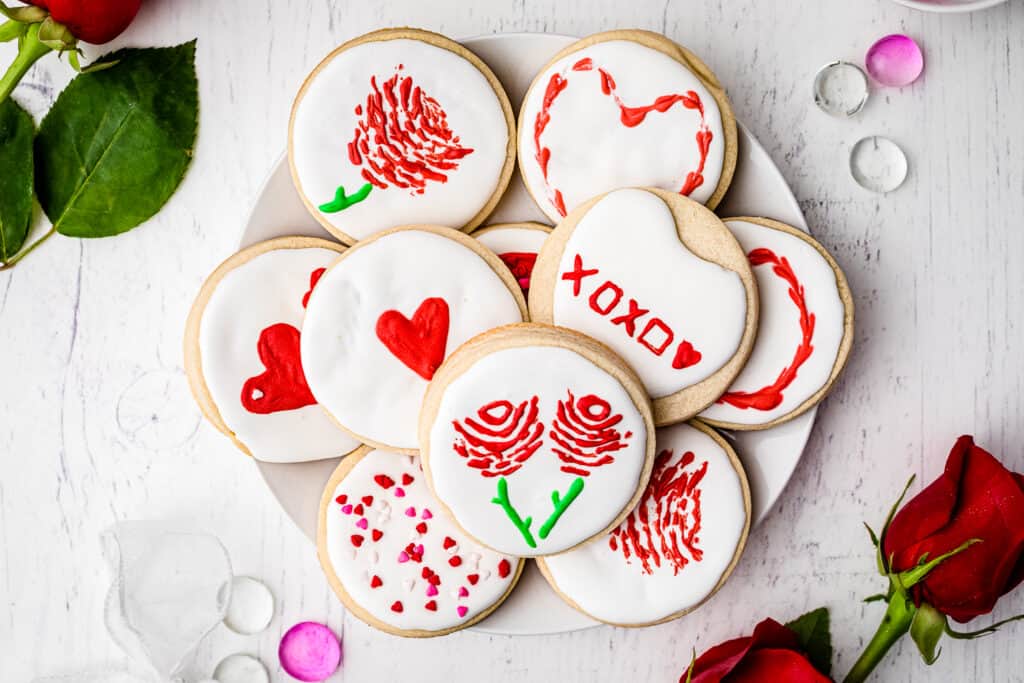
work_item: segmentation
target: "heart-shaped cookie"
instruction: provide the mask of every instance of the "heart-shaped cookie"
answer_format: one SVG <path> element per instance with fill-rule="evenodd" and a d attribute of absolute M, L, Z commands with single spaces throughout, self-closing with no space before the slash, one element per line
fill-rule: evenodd
<path fill-rule="evenodd" d="M 639 31 L 611 31 L 580 40 L 562 51 L 538 74 L 524 99 L 519 121 L 518 144 L 520 166 L 525 184 L 546 215 L 557 221 L 587 199 L 619 187 L 648 186 L 676 192 L 714 208 L 729 185 L 735 164 L 736 130 L 728 100 L 711 72 L 689 52 L 660 35 Z"/>
<path fill-rule="evenodd" d="M 594 198 L 570 214 L 547 239 L 535 266 L 530 294 L 531 320 L 573 328 L 609 345 L 636 370 L 654 401 L 655 419 L 658 425 L 687 420 L 716 399 L 740 371 L 750 352 L 756 331 L 758 305 L 755 280 L 742 249 L 722 222 L 706 208 L 677 194 L 655 189 L 622 189 Z"/>

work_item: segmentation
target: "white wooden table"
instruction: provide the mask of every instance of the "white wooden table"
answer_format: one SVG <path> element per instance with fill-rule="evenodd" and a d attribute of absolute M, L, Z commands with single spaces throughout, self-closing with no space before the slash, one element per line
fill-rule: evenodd
<path fill-rule="evenodd" d="M 223 655 L 242 650 L 260 656 L 280 681 L 275 648 L 284 629 L 302 619 L 324 620 L 344 636 L 344 664 L 337 681 L 675 681 L 696 650 L 748 632 L 763 615 L 785 620 L 822 604 L 832 609 L 836 673 L 844 674 L 880 619 L 882 610 L 858 600 L 883 588 L 861 520 L 877 524 L 910 472 L 933 479 L 956 435 L 969 432 L 1017 471 L 1024 470 L 1024 268 L 1024 90 L 1024 4 L 1018 0 L 979 15 L 926 15 L 880 0 L 761 0 L 474 2 L 267 0 L 147 0 L 136 22 L 117 45 L 173 44 L 197 36 L 202 119 L 195 161 L 181 189 L 161 214 L 141 229 L 118 238 L 87 242 L 56 238 L 0 279 L 0 681 L 19 682 L 116 660 L 120 655 L 103 629 L 101 614 L 109 577 L 97 541 L 101 530 L 120 519 L 170 519 L 197 523 L 224 539 L 238 571 L 265 579 L 278 595 L 278 613 L 268 632 L 248 639 L 221 628 L 202 646 L 199 662 L 207 674 Z M 744 611 L 723 611 L 714 600 L 690 618 L 642 631 L 604 627 L 560 636 L 514 638 L 465 633 L 435 640 L 404 640 L 376 632 L 345 614 L 321 575 L 312 546 L 279 509 L 250 462 L 198 417 L 182 377 L 181 338 L 186 313 L 204 276 L 235 248 L 250 200 L 284 146 L 291 99 L 305 73 L 333 46 L 366 30 L 393 25 L 421 26 L 457 37 L 490 32 L 547 31 L 581 35 L 615 27 L 644 27 L 663 32 L 699 52 L 727 85 L 738 116 L 762 142 L 788 178 L 817 237 L 837 255 L 857 296 L 857 344 L 845 375 L 824 407 L 805 456 L 777 509 L 753 535 L 739 568 L 724 589 Z M 909 89 L 876 91 L 863 113 L 851 122 L 831 119 L 814 108 L 809 93 L 815 69 L 834 58 L 860 61 L 873 39 L 899 30 L 917 37 L 926 51 L 926 75 Z M 1023 625 L 974 643 L 946 641 L 938 663 L 928 670 L 906 640 L 883 665 L 878 680 L 1024 681 L 1014 643 L 1020 643 Z M 846 168 L 848 152 L 857 138 L 878 132 L 905 146 L 912 166 L 905 187 L 886 197 L 856 187 Z M 50 58 L 31 72 L 15 95 L 38 118 L 70 76 L 67 66 Z M 1024 611 L 1024 590 L 1004 600 L 996 617 Z M 6 65 L 14 53 L 4 44 L 0 61 Z"/>

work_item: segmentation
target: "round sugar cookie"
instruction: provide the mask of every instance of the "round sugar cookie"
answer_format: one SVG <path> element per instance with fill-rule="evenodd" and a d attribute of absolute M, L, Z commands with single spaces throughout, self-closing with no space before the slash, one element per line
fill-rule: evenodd
<path fill-rule="evenodd" d="M 318 279 L 346 248 L 328 240 L 305 237 L 282 237 L 253 245 L 228 258 L 205 281 L 190 312 L 184 338 L 185 365 L 192 393 L 207 419 L 246 453 L 266 462 L 298 462 L 338 457 L 355 449 L 361 444 L 331 422 L 311 394 L 300 361 L 300 339 L 305 306 Z"/>
<path fill-rule="evenodd" d="M 288 153 L 293 181 L 306 207 L 327 230 L 348 244 L 395 226 L 422 223 L 469 229 L 481 223 L 493 209 L 508 183 L 514 166 L 514 120 L 508 97 L 492 71 L 472 52 L 442 35 L 410 28 L 378 30 L 346 42 L 327 56 L 309 75 L 297 95 L 290 118 Z"/>
<path fill-rule="evenodd" d="M 538 254 L 552 228 L 538 223 L 529 222 L 490 225 L 475 232 L 471 235 L 500 257 L 516 278 L 524 294 L 528 295 L 531 274 Z"/>
<path fill-rule="evenodd" d="M 635 369 L 653 400 L 655 422 L 660 426 L 690 419 L 720 396 L 737 376 L 750 353 L 757 330 L 758 305 L 756 281 L 743 249 L 722 222 L 708 209 L 677 194 L 655 189 L 625 188 L 598 196 L 578 207 L 558 225 L 541 250 L 531 278 L 530 314 L 533 321 L 573 328 L 608 345 Z"/>
<path fill-rule="evenodd" d="M 652 474 L 640 503 L 616 529 L 595 542 L 563 554 L 538 560 L 540 570 L 557 593 L 572 606 L 599 621 L 622 626 L 644 626 L 671 620 L 696 609 L 722 586 L 736 565 L 746 542 L 752 510 L 747 479 L 736 455 L 725 439 L 697 420 L 657 430 L 657 451 Z"/>
<path fill-rule="evenodd" d="M 417 419 L 426 385 L 447 355 L 465 341 L 493 327 L 522 321 L 526 314 L 525 300 L 515 279 L 499 258 L 470 236 L 455 230 L 436 226 L 414 226 L 386 231 L 349 248 L 320 279 L 307 307 L 301 351 L 303 367 L 313 395 L 342 428 L 366 444 L 406 453 L 417 452 Z"/>
<path fill-rule="evenodd" d="M 777 221 L 761 218 L 738 218 L 724 220 L 745 251 L 757 277 L 760 306 L 759 328 L 752 354 L 742 371 L 726 392 L 700 414 L 701 419 L 720 427 L 741 430 L 765 429 L 795 418 L 821 401 L 828 392 L 846 364 L 853 342 L 854 302 L 844 274 L 829 253 L 807 233 Z"/>
<path fill-rule="evenodd" d="M 648 399 L 632 370 L 608 349 L 579 333 L 543 325 L 525 324 L 507 326 L 481 335 L 462 346 L 444 364 L 427 389 L 420 418 L 421 459 L 430 486 L 448 513 L 469 535 L 496 551 L 522 556 L 542 556 L 565 551 L 615 527 L 639 499 L 650 473 L 654 447 L 653 426 Z"/>
<path fill-rule="evenodd" d="M 424 480 L 418 458 L 365 447 L 342 461 L 328 482 L 321 501 L 318 528 L 318 557 L 332 588 L 349 610 L 369 625 L 397 635 L 420 637 L 442 635 L 471 625 L 485 618 L 510 594 L 521 573 L 523 560 L 484 548 L 465 536 L 440 510 Z"/>
<path fill-rule="evenodd" d="M 728 98 L 712 72 L 692 53 L 660 34 L 637 30 L 617 30 L 592 35 L 565 48 L 537 75 L 523 100 L 518 127 L 518 160 L 524 183 L 539 206 L 555 222 L 589 198 L 620 187 L 641 186 L 656 187 L 687 196 L 714 209 L 731 183 L 737 156 L 737 127 Z"/>

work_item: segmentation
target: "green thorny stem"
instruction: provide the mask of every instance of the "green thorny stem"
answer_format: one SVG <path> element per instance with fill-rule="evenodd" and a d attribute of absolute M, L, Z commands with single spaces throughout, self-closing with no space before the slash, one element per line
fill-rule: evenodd
<path fill-rule="evenodd" d="M 916 609 L 913 603 L 898 591 L 895 591 L 889 601 L 885 615 L 880 625 L 868 645 L 845 678 L 843 683 L 858 683 L 865 681 L 893 645 L 908 632 Z"/>
<path fill-rule="evenodd" d="M 39 40 L 40 23 L 34 23 L 29 25 L 26 31 L 19 39 L 19 50 L 14 61 L 0 80 L 0 102 L 4 102 L 31 66 L 40 58 L 53 49 Z"/>
<path fill-rule="evenodd" d="M 532 522 L 532 518 L 521 519 L 511 502 L 508 495 L 508 487 L 507 480 L 503 477 L 499 477 L 497 484 L 497 489 L 498 495 L 490 502 L 500 505 L 508 517 L 520 532 L 528 546 L 532 548 L 536 548 L 536 543 L 530 530 Z"/>
<path fill-rule="evenodd" d="M 491 502 L 502 507 L 506 515 L 522 535 L 529 548 L 536 548 L 536 542 L 530 529 L 532 522 L 532 517 L 521 518 L 511 502 L 508 493 L 508 483 L 504 477 L 499 477 L 497 484 L 497 496 L 493 498 Z M 537 533 L 541 539 L 545 539 L 563 514 L 584 489 L 584 480 L 578 476 L 570 485 L 563 497 L 557 490 L 550 493 L 554 509 Z"/>
<path fill-rule="evenodd" d="M 538 534 L 542 539 L 546 538 L 554 526 L 562 515 L 578 496 L 584 487 L 584 481 L 581 477 L 577 477 L 572 483 L 563 498 L 557 490 L 552 492 L 551 497 L 554 508 L 552 513 L 541 527 Z"/>

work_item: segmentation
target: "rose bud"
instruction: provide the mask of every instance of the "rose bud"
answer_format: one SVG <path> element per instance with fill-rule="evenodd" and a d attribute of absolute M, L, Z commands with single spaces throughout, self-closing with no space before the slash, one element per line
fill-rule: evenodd
<path fill-rule="evenodd" d="M 141 5 L 141 0 L 26 0 L 33 5 L 48 10 L 52 19 L 65 27 L 76 38 L 85 42 L 99 45 L 109 42 L 122 33 L 134 19 Z"/>

